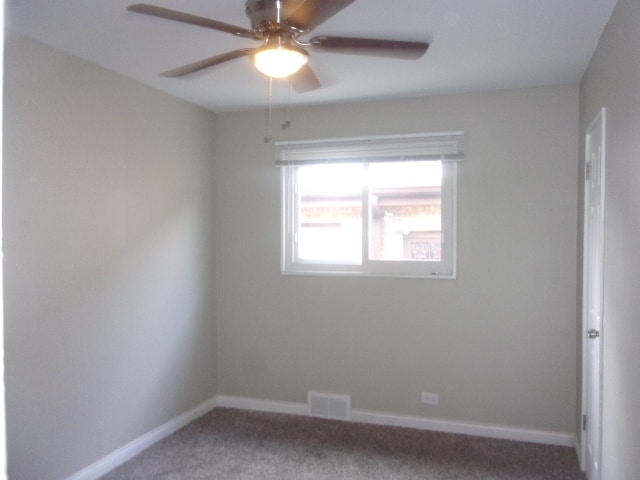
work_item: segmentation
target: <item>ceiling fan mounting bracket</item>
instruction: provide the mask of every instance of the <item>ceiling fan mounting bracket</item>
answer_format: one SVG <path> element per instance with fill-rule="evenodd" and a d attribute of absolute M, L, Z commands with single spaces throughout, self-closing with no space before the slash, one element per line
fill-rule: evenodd
<path fill-rule="evenodd" d="M 263 26 L 276 24 L 282 26 L 285 22 L 302 2 L 301 0 L 247 0 L 245 11 L 251 22 L 251 25 L 254 30 L 260 30 Z"/>
<path fill-rule="evenodd" d="M 295 9 L 302 3 L 301 0 L 247 0 L 246 5 L 246 14 L 250 20 L 255 40 L 267 40 L 272 37 L 278 37 L 285 40 L 291 41 L 295 41 L 296 37 L 307 32 L 290 24 L 285 21 Z"/>

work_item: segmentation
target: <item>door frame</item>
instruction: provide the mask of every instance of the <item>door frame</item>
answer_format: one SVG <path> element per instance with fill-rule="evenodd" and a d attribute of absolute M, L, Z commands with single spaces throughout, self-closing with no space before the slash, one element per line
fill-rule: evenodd
<path fill-rule="evenodd" d="M 584 171 L 583 175 L 584 183 L 583 208 L 583 245 L 582 296 L 582 309 L 580 335 L 581 340 L 582 370 L 582 382 L 580 436 L 580 465 L 583 471 L 587 471 L 589 467 L 587 464 L 588 430 L 584 428 L 584 419 L 588 412 L 589 403 L 588 394 L 589 390 L 587 382 L 588 378 L 588 344 L 587 338 L 588 324 L 588 306 L 586 274 L 590 260 L 587 255 L 587 242 L 590 224 L 588 177 L 589 149 L 590 133 L 600 120 L 601 152 L 601 185 L 600 190 L 602 214 L 599 219 L 601 226 L 600 234 L 604 240 L 605 175 L 606 155 L 606 107 L 602 107 L 587 128 L 584 134 Z M 600 473 L 602 464 L 602 408 L 603 374 L 602 366 L 604 327 L 604 306 L 602 302 L 602 324 L 600 328 L 600 367 L 597 373 L 600 377 L 599 392 L 600 397 L 598 414 L 600 426 L 600 447 L 599 455 Z M 604 276 L 604 247 L 600 258 L 595 259 L 601 264 L 602 284 Z M 600 296 L 603 292 L 601 287 Z"/>

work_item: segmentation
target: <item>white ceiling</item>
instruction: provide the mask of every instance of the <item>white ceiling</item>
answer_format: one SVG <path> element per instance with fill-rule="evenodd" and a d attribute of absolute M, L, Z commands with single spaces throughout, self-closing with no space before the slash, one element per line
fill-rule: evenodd
<path fill-rule="evenodd" d="M 406 40 L 429 41 L 432 45 L 421 60 L 402 60 L 311 52 L 311 64 L 324 88 L 303 94 L 290 93 L 286 80 L 274 82 L 274 103 L 312 104 L 479 91 L 579 82 L 617 0 L 358 0 L 312 31 L 314 36 L 318 34 Z M 242 58 L 185 78 L 166 78 L 159 76 L 161 72 L 233 49 L 258 46 L 254 41 L 203 28 L 129 12 L 125 8 L 136 0 L 8 0 L 6 4 L 7 24 L 9 28 L 158 89 L 214 111 L 230 111 L 266 107 L 268 95 L 268 80 L 252 68 L 247 58 Z M 249 28 L 249 21 L 244 12 L 244 0 L 143 0 L 148 3 L 190 13 Z"/>

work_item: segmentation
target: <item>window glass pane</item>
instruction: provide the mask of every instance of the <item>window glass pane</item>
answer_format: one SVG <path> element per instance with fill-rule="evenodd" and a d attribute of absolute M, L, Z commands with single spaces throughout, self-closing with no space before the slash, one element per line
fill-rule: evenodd
<path fill-rule="evenodd" d="M 423 161 L 424 162 L 377 163 L 369 165 L 369 178 L 370 196 L 369 260 L 410 261 L 441 261 L 442 231 L 441 219 L 442 205 L 442 163 L 438 161 Z"/>
<path fill-rule="evenodd" d="M 362 255 L 362 210 L 363 166 L 349 164 L 317 165 L 299 167 L 297 177 L 298 197 L 297 259 L 309 261 L 347 263 L 361 263 Z"/>

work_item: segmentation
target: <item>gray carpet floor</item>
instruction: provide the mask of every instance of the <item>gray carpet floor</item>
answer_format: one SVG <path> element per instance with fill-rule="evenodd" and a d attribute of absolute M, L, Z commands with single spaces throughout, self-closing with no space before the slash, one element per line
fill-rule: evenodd
<path fill-rule="evenodd" d="M 216 408 L 109 473 L 101 480 L 125 480 L 146 479 L 169 480 L 229 479 L 256 480 L 349 480 L 360 479 L 383 480 L 583 480 L 574 448 L 560 447 L 401 428 L 360 424 L 289 415 L 245 411 L 225 408 Z"/>

